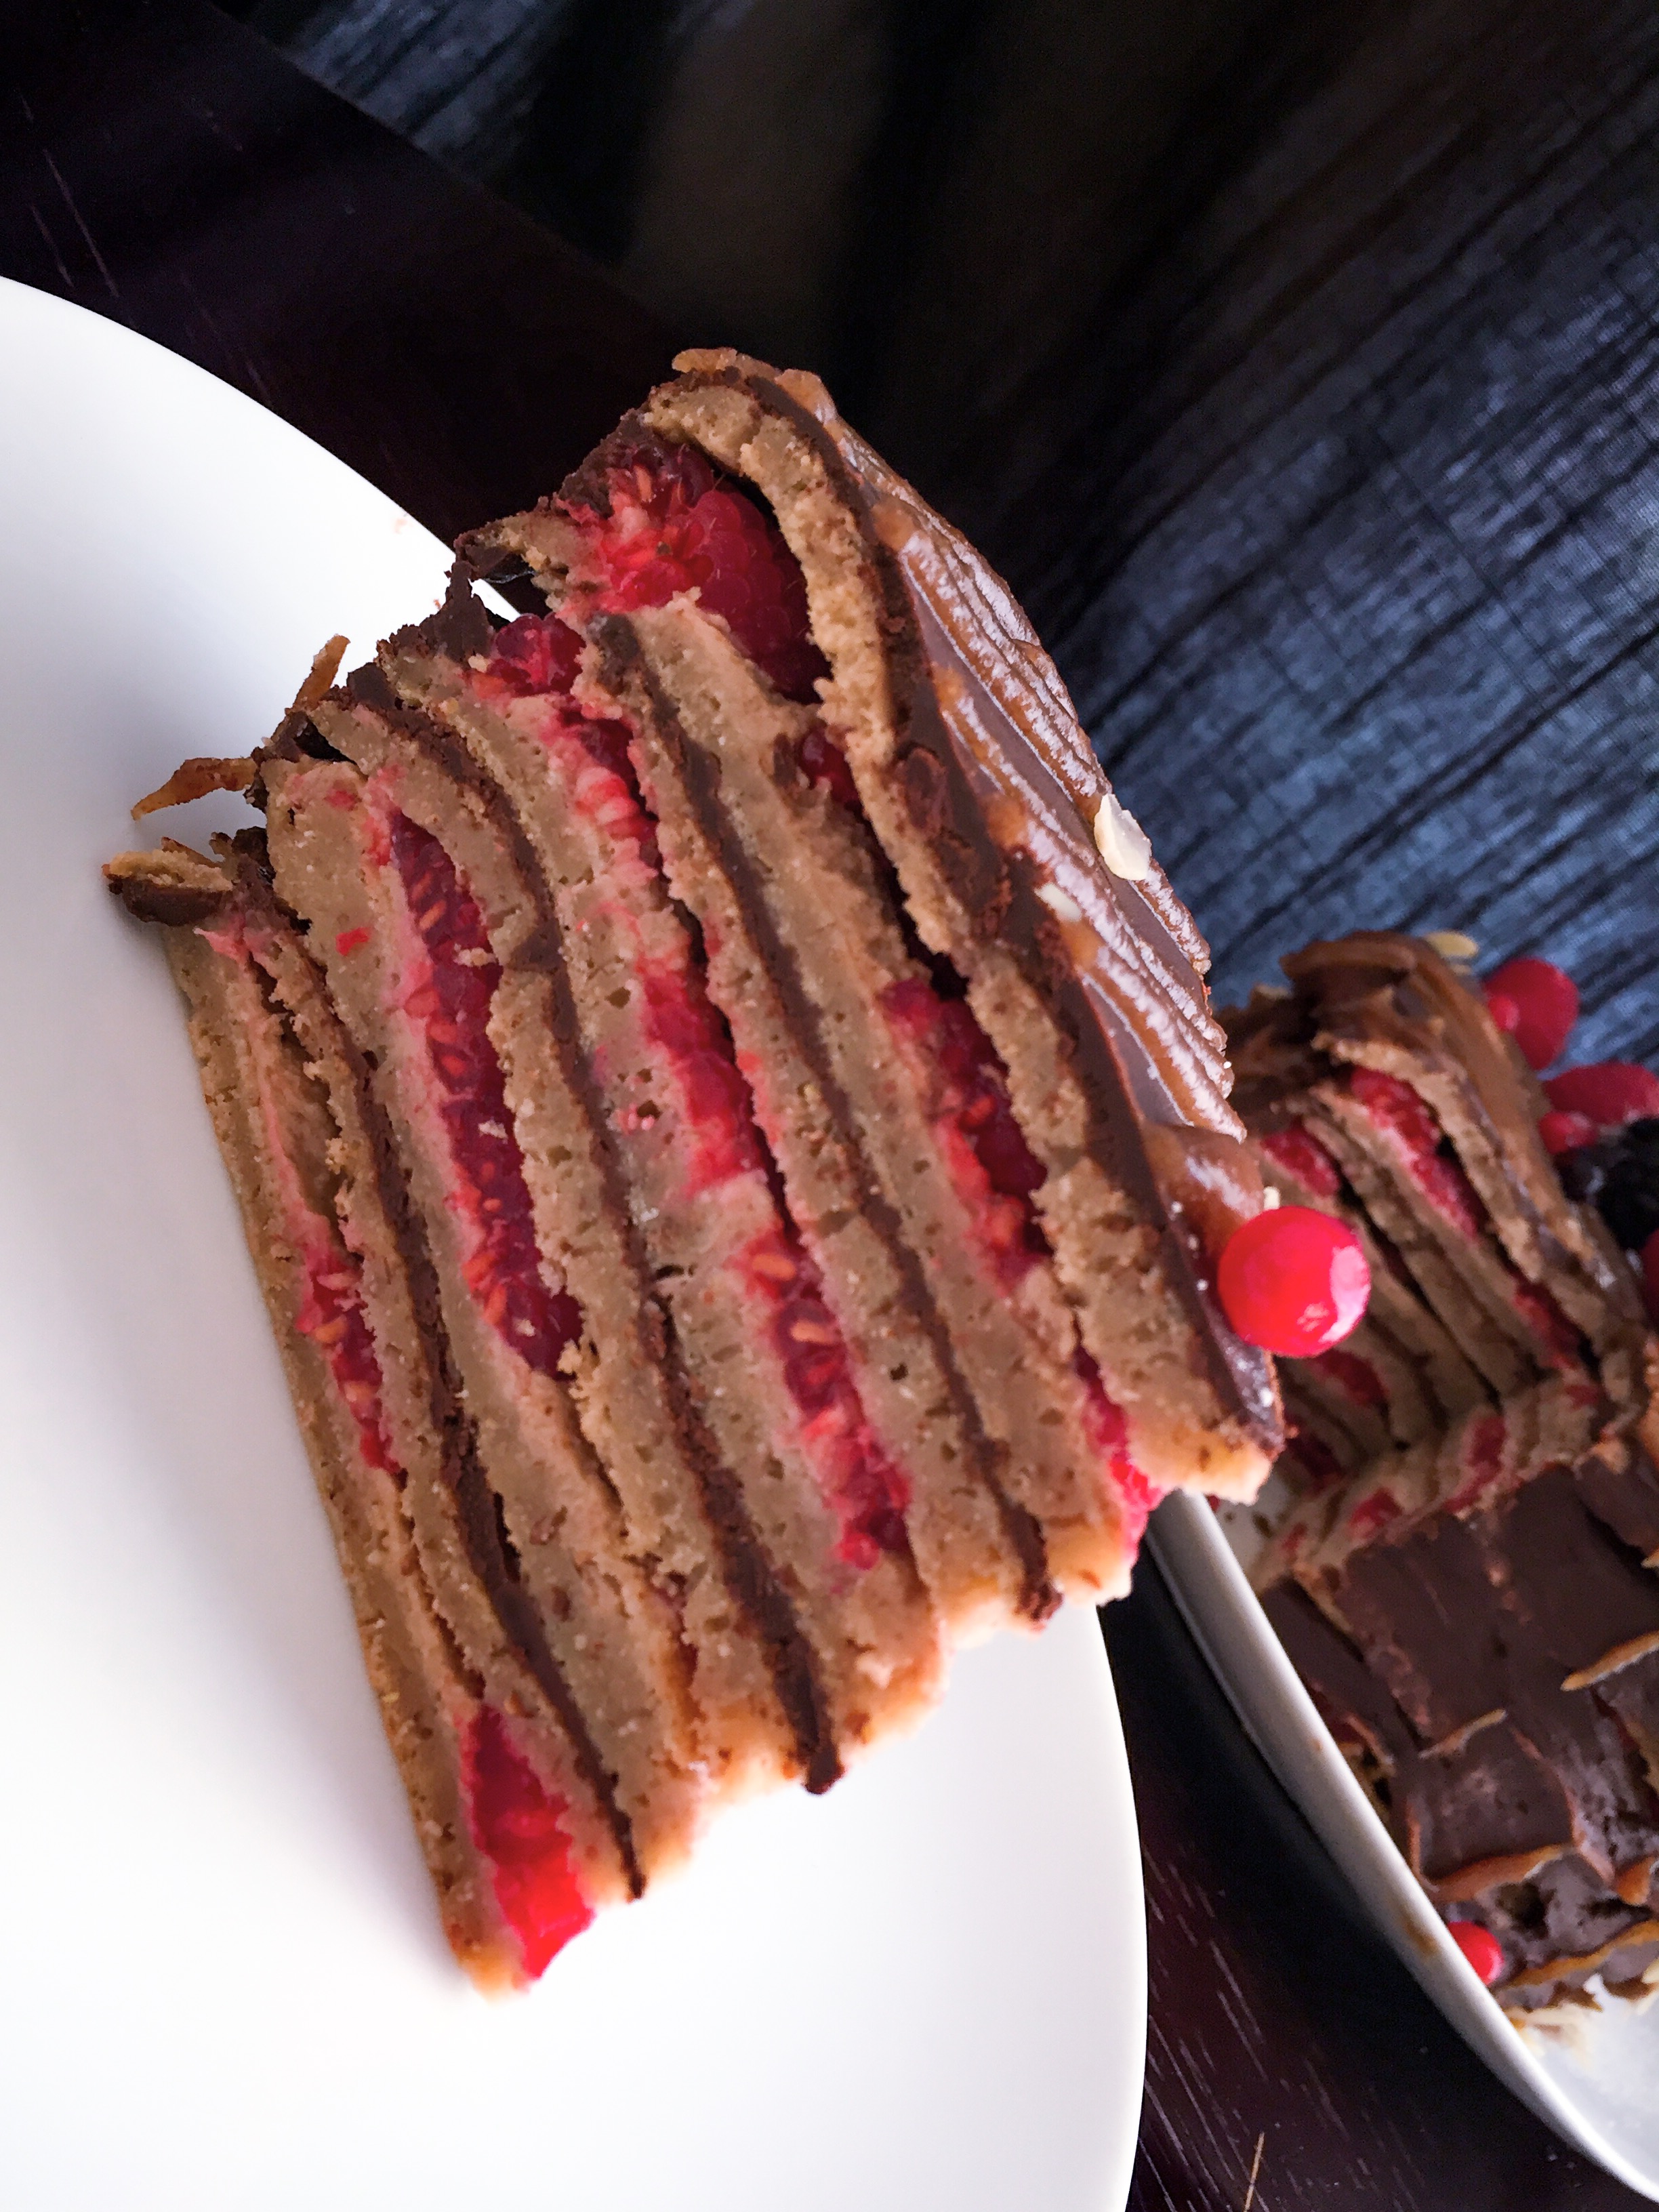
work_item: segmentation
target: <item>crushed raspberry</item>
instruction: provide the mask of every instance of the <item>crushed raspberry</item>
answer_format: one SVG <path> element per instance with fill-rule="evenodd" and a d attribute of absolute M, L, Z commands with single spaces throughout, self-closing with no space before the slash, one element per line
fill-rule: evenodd
<path fill-rule="evenodd" d="M 477 908 L 441 844 L 399 812 L 391 819 L 391 848 L 415 928 L 430 958 L 428 972 L 403 1000 L 404 1011 L 422 1026 L 459 1183 L 461 1205 L 477 1240 L 463 1269 L 468 1286 L 487 1319 L 509 1346 L 540 1373 L 554 1374 L 562 1353 L 580 1332 L 580 1311 L 568 1292 L 550 1291 L 541 1273 L 521 1153 L 505 1103 L 502 1070 L 487 1028 L 499 974 Z"/>
<path fill-rule="evenodd" d="M 337 933 L 336 939 L 336 951 L 339 956 L 347 957 L 370 941 L 371 933 L 368 927 L 359 926 Z"/>
<path fill-rule="evenodd" d="M 576 811 L 601 826 L 613 840 L 633 842 L 644 863 L 653 871 L 660 865 L 653 822 L 642 806 L 629 756 L 629 731 L 617 720 L 587 715 L 571 693 L 579 669 L 581 640 L 560 618 L 550 615 L 520 617 L 497 633 L 483 665 L 468 670 L 468 683 L 476 696 L 491 704 L 531 697 L 546 700 L 549 710 L 535 732 L 560 763 L 567 794 Z"/>
<path fill-rule="evenodd" d="M 1387 1403 L 1387 1390 L 1374 1368 L 1364 1358 L 1343 1350 L 1330 1350 L 1319 1356 L 1313 1363 L 1322 1373 L 1328 1376 L 1358 1405 L 1382 1407 Z"/>
<path fill-rule="evenodd" d="M 1356 1505 L 1348 1516 L 1346 1524 L 1349 1534 L 1361 1542 L 1367 1541 L 1401 1514 L 1401 1509 L 1395 1497 L 1387 1489 L 1379 1489 Z"/>
<path fill-rule="evenodd" d="M 579 672 L 582 642 L 578 634 L 556 616 L 523 615 L 497 631 L 483 670 L 476 672 L 484 696 L 527 696 L 546 694 L 569 695 Z"/>
<path fill-rule="evenodd" d="M 1659 1115 L 1659 1076 L 1636 1064 L 1609 1060 L 1569 1069 L 1547 1081 L 1543 1086 L 1553 1109 L 1584 1115 L 1600 1130 L 1616 1129 L 1640 1118 Z"/>
<path fill-rule="evenodd" d="M 1598 1133 L 1596 1124 L 1583 1114 L 1553 1109 L 1540 1117 L 1537 1125 L 1540 1137 L 1548 1152 L 1555 1158 L 1594 1141 Z"/>
<path fill-rule="evenodd" d="M 483 1706 L 471 1724 L 463 1752 L 463 1780 L 470 1828 L 475 1845 L 490 1865 L 497 1905 L 519 1943 L 527 1978 L 537 1979 L 560 1949 L 590 1924 L 594 1912 L 583 1896 L 564 1824 L 566 1808 L 546 1790 L 511 1745 L 497 1714 Z"/>
<path fill-rule="evenodd" d="M 1340 1191 L 1342 1177 L 1340 1168 L 1329 1152 L 1301 1122 L 1294 1122 L 1281 1129 L 1267 1133 L 1258 1139 L 1259 1149 L 1315 1194 L 1334 1200 Z"/>
<path fill-rule="evenodd" d="M 904 1519 L 910 1499 L 909 1482 L 883 1449 L 866 1416 L 854 1382 L 844 1339 L 823 1298 L 819 1272 L 795 1238 L 773 1230 L 750 1246 L 745 1262 L 749 1286 L 770 1308 L 769 1334 L 792 1396 L 802 1417 L 801 1439 L 817 1468 L 824 1497 L 837 1515 L 839 1531 L 835 1556 L 854 1570 L 870 1569 L 883 1552 L 902 1555 L 908 1549 Z"/>
<path fill-rule="evenodd" d="M 1073 1355 L 1073 1367 L 1085 1386 L 1085 1422 L 1091 1445 L 1106 1468 L 1118 1500 L 1125 1539 L 1132 1554 L 1138 1549 L 1151 1513 L 1167 1494 L 1138 1468 L 1127 1450 L 1127 1423 L 1121 1409 L 1108 1394 L 1096 1361 L 1080 1345 Z"/>
<path fill-rule="evenodd" d="M 1498 1940 L 1483 1925 L 1474 1921 L 1458 1920 L 1446 1923 L 1452 1939 L 1484 1985 L 1491 1988 L 1501 1979 L 1504 1970 L 1504 1955 Z"/>
<path fill-rule="evenodd" d="M 1446 1510 L 1460 1513 L 1472 1504 L 1496 1481 L 1502 1472 L 1508 1427 L 1503 1413 L 1493 1412 L 1473 1422 L 1464 1436 L 1461 1456 L 1464 1474 L 1455 1492 L 1446 1502 Z"/>
<path fill-rule="evenodd" d="M 1230 1323 L 1242 1338 L 1282 1356 L 1310 1358 L 1332 1348 L 1350 1334 L 1364 1314 L 1370 1287 L 1369 1267 L 1358 1237 L 1345 1224 L 1310 1207 L 1282 1206 L 1262 1212 L 1240 1225 L 1224 1245 L 1217 1268 L 1217 1291 Z"/>
<path fill-rule="evenodd" d="M 356 1426 L 362 1455 L 368 1465 L 389 1473 L 398 1472 L 382 1421 L 382 1374 L 362 1305 L 359 1262 L 339 1243 L 332 1239 L 307 1255 L 305 1298 L 295 1319 L 295 1328 L 323 1351 L 334 1381 Z"/>
<path fill-rule="evenodd" d="M 1550 1065 L 1562 1052 L 1579 1013 L 1579 994 L 1571 978 L 1552 963 L 1528 956 L 1505 962 L 1486 981 L 1489 1011 L 1496 1000 L 1506 1001 L 1516 1009 L 1514 1022 L 1498 1021 L 1498 1026 L 1509 1029 L 1529 1066 L 1539 1071 Z"/>
<path fill-rule="evenodd" d="M 1511 1292 L 1512 1303 L 1538 1338 L 1548 1364 L 1557 1368 L 1577 1367 L 1582 1362 L 1583 1348 L 1579 1333 L 1547 1291 L 1516 1277 Z"/>
<path fill-rule="evenodd" d="M 686 448 L 642 453 L 610 472 L 611 516 L 575 509 L 607 577 L 597 603 L 605 611 L 661 606 L 678 594 L 695 590 L 702 609 L 723 620 L 738 646 L 787 698 L 810 704 L 829 666 L 811 637 L 804 575 L 775 520 L 740 489 L 720 480 L 703 456 Z"/>
<path fill-rule="evenodd" d="M 1000 1286 L 1012 1290 L 1049 1249 L 1030 1199 L 1047 1173 L 1021 1133 L 1009 1102 L 1006 1069 L 964 1000 L 945 999 L 928 982 L 917 977 L 890 985 L 879 1000 L 894 1034 L 921 1067 L 927 1085 L 927 1110 L 958 1199 L 969 1214 L 981 1250 Z"/>
<path fill-rule="evenodd" d="M 1395 1077 L 1368 1068 L 1358 1068 L 1351 1076 L 1350 1092 L 1376 1125 L 1393 1137 L 1405 1152 L 1408 1173 L 1436 1210 L 1468 1237 L 1479 1236 L 1485 1224 L 1485 1211 L 1459 1164 L 1441 1153 L 1442 1133 L 1427 1108 L 1411 1087 Z"/>
<path fill-rule="evenodd" d="M 654 963 L 636 969 L 644 1003 L 646 1034 L 669 1058 L 685 1115 L 697 1141 L 690 1187 L 693 1194 L 763 1165 L 763 1158 L 753 1121 L 750 1092 L 732 1058 L 729 1035 L 708 999 L 702 974 L 696 968 Z"/>
<path fill-rule="evenodd" d="M 809 781 L 828 790 L 834 799 L 853 812 L 861 812 L 861 804 L 847 757 L 820 724 L 814 723 L 801 738 L 797 750 L 799 764 Z"/>

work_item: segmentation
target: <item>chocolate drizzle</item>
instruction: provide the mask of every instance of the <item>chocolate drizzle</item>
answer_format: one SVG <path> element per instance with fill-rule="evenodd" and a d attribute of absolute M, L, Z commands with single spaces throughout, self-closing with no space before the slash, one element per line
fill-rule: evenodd
<path fill-rule="evenodd" d="M 1240 1128 L 1225 1104 L 1226 1066 L 1199 970 L 1208 954 L 1186 913 L 1156 869 L 1144 885 L 1126 883 L 1103 866 L 1081 810 L 1086 793 L 1107 788 L 1054 672 L 1000 579 L 846 428 L 824 397 L 816 414 L 759 364 L 736 359 L 721 368 L 691 368 L 667 392 L 719 386 L 739 391 L 810 445 L 859 532 L 878 598 L 898 734 L 890 775 L 976 933 L 1001 942 L 1060 1024 L 1091 1104 L 1091 1143 L 1156 1230 L 1171 1288 L 1185 1308 L 1206 1375 L 1221 1406 L 1267 1455 L 1283 1443 L 1270 1360 L 1233 1333 L 1185 1240 L 1171 1225 L 1166 1194 L 1146 1140 L 1148 1124 L 1201 1125 L 1237 1140 Z M 1154 1008 L 1139 1021 L 1103 988 L 1098 960 L 1083 973 L 1039 891 L 1061 877 L 1089 902 L 1080 909 L 1110 955 L 1115 991 L 1130 974 Z M 923 574 L 930 563 L 961 599 L 963 621 L 979 625 L 1007 671 L 1000 694 L 950 629 Z M 1026 798 L 1005 848 L 992 827 L 1009 785 L 988 782 L 986 763 L 994 752 Z M 1163 1066 L 1148 1042 L 1148 1024 L 1182 1042 Z M 981 750 L 963 732 L 972 719 L 987 736 Z M 945 695 L 958 697 L 963 713 L 946 713 Z"/>
<path fill-rule="evenodd" d="M 677 1337 L 653 1289 L 599 1092 L 582 1045 L 580 1020 L 562 953 L 562 934 L 554 896 L 530 836 L 507 795 L 444 723 L 400 699 L 382 666 L 370 663 L 346 678 L 347 700 L 366 708 L 415 746 L 440 773 L 473 795 L 505 847 L 535 913 L 534 927 L 512 955 L 513 965 L 544 974 L 550 993 L 550 1027 L 563 1080 L 584 1115 L 601 1175 L 605 1210 L 635 1284 L 638 1358 L 662 1368 L 683 1455 L 694 1475 L 731 1595 L 765 1653 L 775 1694 L 789 1727 L 810 1790 L 826 1790 L 842 1771 L 829 1706 L 811 1644 L 755 1527 L 736 1478 L 724 1462 L 696 1408 Z M 495 632 L 485 612 L 458 578 L 440 614 L 389 641 L 388 650 L 486 651 Z M 482 629 L 457 604 L 462 596 L 477 610 Z"/>
<path fill-rule="evenodd" d="M 725 876 L 763 967 L 777 993 L 794 1043 L 806 1063 L 858 1180 L 860 1211 L 881 1239 L 900 1281 L 906 1310 L 933 1349 L 973 1456 L 975 1472 L 994 1502 L 1003 1531 L 1022 1568 L 1021 1611 L 1035 1622 L 1048 1618 L 1060 1601 L 1049 1577 L 1045 1539 L 1036 1518 L 1009 1493 L 1001 1474 L 1006 1451 L 989 1435 L 915 1255 L 904 1237 L 898 1215 L 876 1179 L 856 1136 L 855 1117 L 838 1079 L 793 951 L 772 922 L 762 884 L 720 802 L 719 763 L 688 738 L 672 702 L 654 678 L 626 616 L 607 616 L 591 622 L 588 634 L 600 650 L 604 681 L 614 693 L 637 690 L 649 707 L 653 728 L 675 762 L 696 827 Z"/>

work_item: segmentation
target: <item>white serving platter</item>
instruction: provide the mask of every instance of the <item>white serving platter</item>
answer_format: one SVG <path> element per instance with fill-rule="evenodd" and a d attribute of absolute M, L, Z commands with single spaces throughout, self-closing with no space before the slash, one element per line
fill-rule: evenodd
<path fill-rule="evenodd" d="M 1611 1999 L 1570 2039 L 1519 2032 L 1474 1974 L 1412 1875 L 1285 1656 L 1240 1565 L 1255 1543 L 1250 1516 L 1237 1508 L 1214 1511 L 1201 1499 L 1177 1495 L 1161 1504 L 1150 1524 L 1149 1543 L 1188 1624 L 1249 1735 L 1350 1881 L 1368 1914 L 1431 1998 L 1471 2046 L 1524 2102 L 1559 2134 L 1642 2196 L 1659 2203 L 1659 2004 L 1643 2009 Z"/>
<path fill-rule="evenodd" d="M 107 896 L 99 864 L 136 836 L 125 809 L 188 754 L 244 751 L 269 730 L 322 640 L 343 629 L 357 651 L 437 601 L 446 550 L 366 483 L 245 398 L 119 326 L 13 284 L 0 284 L 0 890 L 8 955 L 0 967 L 0 1718 L 6 1750 L 0 1856 L 0 2203 L 20 2212 L 449 2212 L 466 2203 L 580 2212 L 1121 2212 L 1141 2102 L 1146 1982 L 1139 1850 L 1121 1727 L 1097 1620 L 1086 1611 L 966 1655 L 944 1709 L 818 1802 L 792 1793 L 732 1815 L 685 1877 L 589 1930 L 527 1997 L 491 2005 L 470 1990 L 444 1948 L 159 948 Z M 238 802 L 211 799 L 176 830 L 188 838 L 238 818 Z"/>

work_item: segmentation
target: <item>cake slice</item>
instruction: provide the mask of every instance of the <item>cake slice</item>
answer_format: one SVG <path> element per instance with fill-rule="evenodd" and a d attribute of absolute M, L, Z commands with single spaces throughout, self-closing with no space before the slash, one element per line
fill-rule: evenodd
<path fill-rule="evenodd" d="M 1249 1498 L 1283 1442 L 1271 1358 L 1230 1328 L 1212 1287 L 1222 1248 L 1262 1204 L 1203 982 L 1206 949 L 1096 765 L 1054 672 L 996 578 L 846 430 L 816 382 L 727 356 L 694 357 L 541 508 L 473 534 L 445 602 L 345 676 L 322 665 L 252 757 L 186 763 L 149 805 L 245 789 L 264 823 L 207 858 L 172 844 L 111 864 L 112 885 L 166 935 L 292 1372 L 335 1424 L 304 1415 L 323 1491 L 372 1501 L 378 1521 L 336 1520 L 348 1576 L 408 1626 L 409 1702 L 432 1714 L 410 1796 L 447 1808 L 428 1839 L 441 1891 L 476 1899 L 502 1975 L 533 1976 L 557 1942 L 520 1898 L 565 1886 L 567 1930 L 678 1864 L 712 1812 L 751 1788 L 795 1779 L 817 1791 L 932 1704 L 957 1644 L 1123 1590 L 1151 1506 L 1176 1483 Z M 546 589 L 534 611 L 501 620 L 470 574 L 521 557 Z M 314 1277 L 351 1315 L 325 1339 L 307 1302 Z M 483 1786 L 487 1753 L 520 1795 L 500 1820 Z"/>
<path fill-rule="evenodd" d="M 1292 987 L 1224 1016 L 1240 1071 L 1239 1098 L 1266 1180 L 1285 1199 L 1340 1216 L 1368 1245 L 1376 1279 L 1369 1316 L 1337 1354 L 1283 1363 L 1286 1406 L 1299 1431 L 1280 1465 L 1293 1493 L 1254 1571 L 1268 1617 L 1418 1876 L 1504 2004 L 1528 2014 L 1583 1996 L 1586 1983 L 1643 1994 L 1659 1970 L 1659 1505 L 1655 1360 L 1632 1273 L 1594 1212 L 1569 1200 L 1538 1131 L 1547 1102 L 1479 990 L 1423 939 L 1365 932 L 1308 949 L 1283 963 Z"/>

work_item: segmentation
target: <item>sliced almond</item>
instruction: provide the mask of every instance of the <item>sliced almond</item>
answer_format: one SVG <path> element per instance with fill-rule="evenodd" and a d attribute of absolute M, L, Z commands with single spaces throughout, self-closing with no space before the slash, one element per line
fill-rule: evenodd
<path fill-rule="evenodd" d="M 1152 857 L 1150 839 L 1131 813 L 1109 791 L 1103 798 L 1093 823 L 1096 845 L 1109 870 L 1122 879 L 1138 883 L 1146 880 L 1150 874 Z"/>

